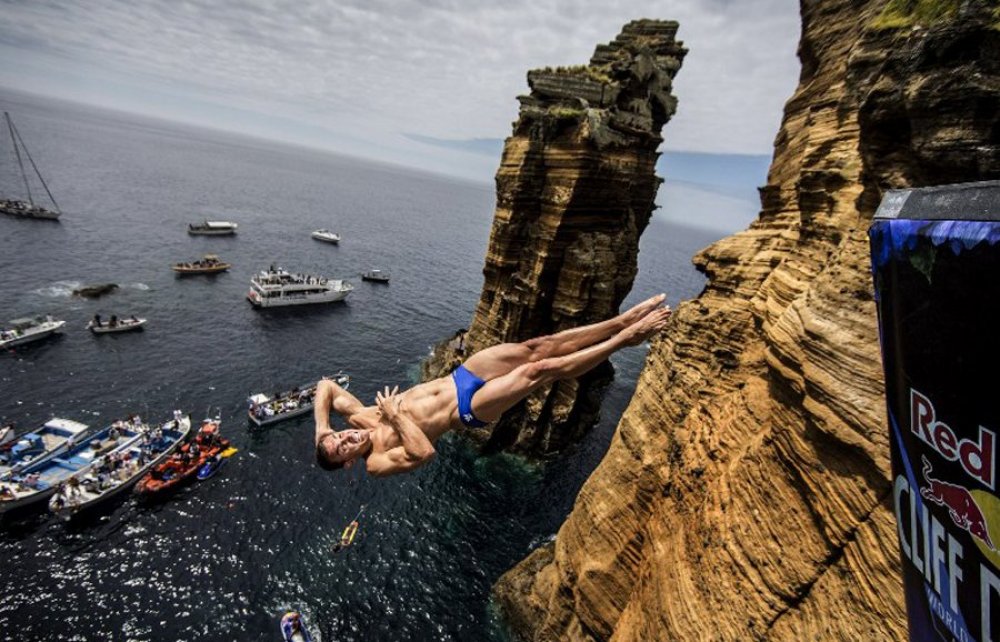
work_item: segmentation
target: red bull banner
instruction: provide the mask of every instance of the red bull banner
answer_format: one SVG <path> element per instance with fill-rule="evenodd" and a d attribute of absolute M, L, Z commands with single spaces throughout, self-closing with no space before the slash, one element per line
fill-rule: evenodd
<path fill-rule="evenodd" d="M 888 192 L 882 201 L 869 232 L 885 379 L 893 479 L 892 498 L 896 518 L 911 642 L 1000 642 L 1000 505 L 997 464 L 1000 422 L 1000 181 Z"/>

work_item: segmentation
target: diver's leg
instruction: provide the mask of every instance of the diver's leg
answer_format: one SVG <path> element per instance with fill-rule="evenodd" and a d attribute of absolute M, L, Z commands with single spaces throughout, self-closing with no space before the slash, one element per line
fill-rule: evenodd
<path fill-rule="evenodd" d="M 601 342 L 570 354 L 547 358 L 522 364 L 506 374 L 487 382 L 472 398 L 472 411 L 476 418 L 484 422 L 496 421 L 505 412 L 538 388 L 558 380 L 576 378 L 600 364 L 621 347 L 637 345 L 665 327 L 671 311 L 665 307 L 649 313 L 642 319 Z"/>
<path fill-rule="evenodd" d="M 467 359 L 463 365 L 476 376 L 486 381 L 505 375 L 521 365 L 545 359 L 574 353 L 609 338 L 639 321 L 663 303 L 665 295 L 661 294 L 646 300 L 625 312 L 605 321 L 576 328 L 565 330 L 555 334 L 535 338 L 519 343 L 504 343 L 479 351 Z"/>

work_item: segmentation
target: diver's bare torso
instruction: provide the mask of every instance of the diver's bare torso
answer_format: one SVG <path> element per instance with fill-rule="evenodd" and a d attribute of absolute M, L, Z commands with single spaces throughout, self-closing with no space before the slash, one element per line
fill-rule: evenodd
<path fill-rule="evenodd" d="M 434 442 L 443 434 L 459 425 L 456 388 L 453 379 L 449 376 L 422 383 L 399 394 L 402 400 L 400 412 L 420 427 L 430 441 Z M 367 406 L 348 417 L 347 421 L 352 428 L 372 431 L 372 452 L 385 452 L 402 444 L 399 433 L 381 419 L 381 414 L 377 406 Z"/>

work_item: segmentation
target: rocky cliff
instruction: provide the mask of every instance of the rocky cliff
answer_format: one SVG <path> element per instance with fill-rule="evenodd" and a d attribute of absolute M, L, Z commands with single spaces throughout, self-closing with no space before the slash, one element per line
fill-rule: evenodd
<path fill-rule="evenodd" d="M 671 83 L 687 51 L 675 39 L 677 22 L 643 20 L 629 23 L 612 43 L 598 46 L 588 66 L 529 71 L 530 95 L 520 97 L 520 114 L 505 145 L 496 180 L 497 203 L 484 271 L 484 287 L 475 315 L 464 341 L 443 341 L 423 367 L 425 379 L 445 375 L 461 362 L 465 353 L 506 341 L 519 341 L 612 317 L 630 290 L 637 270 L 638 240 L 649 222 L 659 181 L 654 174 L 662 128 L 676 110 Z M 507 414 L 488 435 L 494 445 L 536 454 L 555 451 L 574 440 L 596 412 L 595 396 L 611 370 L 608 364 L 578 380 L 564 381 L 535 394 Z"/>
<path fill-rule="evenodd" d="M 635 393 L 603 462 L 588 480 L 554 543 L 538 549 L 498 581 L 494 596 L 514 631 L 529 640 L 900 640 L 906 637 L 895 523 L 891 506 L 883 385 L 865 229 L 885 188 L 1000 177 L 1000 42 L 995 3 L 915 0 L 802 0 L 801 83 L 787 104 L 758 220 L 746 230 L 702 250 L 693 261 L 710 279 L 703 295 L 678 307 L 671 327 L 653 344 Z"/>

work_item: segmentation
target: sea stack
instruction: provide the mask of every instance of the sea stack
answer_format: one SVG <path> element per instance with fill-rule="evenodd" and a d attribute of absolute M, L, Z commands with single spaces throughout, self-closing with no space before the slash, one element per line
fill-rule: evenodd
<path fill-rule="evenodd" d="M 439 344 L 423 367 L 425 379 L 446 375 L 471 352 L 502 342 L 515 342 L 606 319 L 616 314 L 636 275 L 639 238 L 650 220 L 660 179 L 654 174 L 662 128 L 675 112 L 677 102 L 670 90 L 687 50 L 676 40 L 677 22 L 639 19 L 626 25 L 612 43 L 598 46 L 588 65 L 532 70 L 527 76 L 531 94 L 519 97 L 521 112 L 505 145 L 496 180 L 496 209 L 486 258 L 482 294 L 464 342 L 448 339 Z M 574 441 L 596 416 L 596 391 L 611 376 L 609 363 L 579 380 L 562 381 L 536 393 L 511 411 L 488 432 L 480 430 L 476 436 L 513 451 L 540 455 L 555 451 Z"/>
<path fill-rule="evenodd" d="M 678 306 L 671 325 L 652 346 L 636 390 L 602 463 L 587 480 L 554 543 L 542 545 L 499 580 L 495 600 L 517 634 L 525 640 L 734 640 L 903 640 L 907 638 L 879 343 L 866 231 L 882 194 L 890 188 L 999 178 L 1000 32 L 991 3 L 950 1 L 927 3 L 843 0 L 801 1 L 800 85 L 787 103 L 758 219 L 745 231 L 715 243 L 693 259 L 710 280 L 701 296 Z"/>

